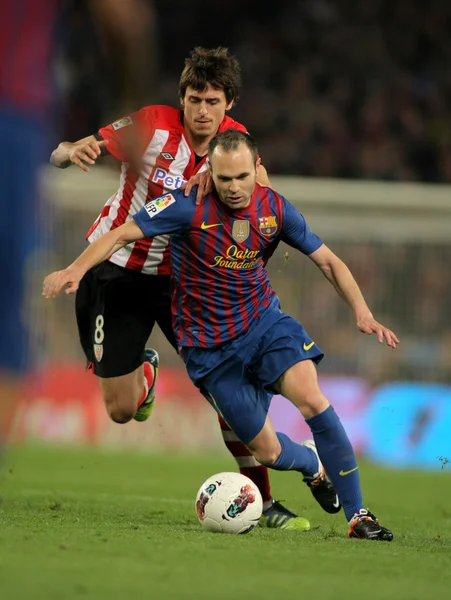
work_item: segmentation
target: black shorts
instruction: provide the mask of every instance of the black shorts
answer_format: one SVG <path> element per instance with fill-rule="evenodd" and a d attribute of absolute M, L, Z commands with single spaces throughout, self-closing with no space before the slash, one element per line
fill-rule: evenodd
<path fill-rule="evenodd" d="M 147 275 L 121 267 L 109 261 L 105 261 L 87 272 L 81 281 L 76 296 L 76 315 L 81 345 L 89 363 L 92 363 L 95 374 L 104 378 L 121 376 L 132 372 L 144 362 L 144 348 L 156 321 L 172 347 L 177 348 L 172 325 L 171 304 L 171 284 L 169 275 Z"/>

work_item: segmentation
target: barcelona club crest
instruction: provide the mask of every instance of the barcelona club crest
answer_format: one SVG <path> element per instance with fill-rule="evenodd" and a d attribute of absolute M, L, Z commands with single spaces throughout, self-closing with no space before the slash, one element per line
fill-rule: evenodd
<path fill-rule="evenodd" d="M 243 242 L 249 237 L 250 229 L 250 225 L 249 221 L 245 220 L 235 220 L 233 224 L 232 231 L 232 235 L 233 239 L 239 243 Z"/>
<path fill-rule="evenodd" d="M 278 226 L 276 216 L 272 215 L 271 216 L 261 217 L 259 219 L 259 230 L 263 236 L 270 236 L 274 235 L 277 231 Z"/>

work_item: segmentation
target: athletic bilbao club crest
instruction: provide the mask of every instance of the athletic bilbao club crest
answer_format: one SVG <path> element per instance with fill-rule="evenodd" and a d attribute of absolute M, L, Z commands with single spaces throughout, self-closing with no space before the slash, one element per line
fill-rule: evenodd
<path fill-rule="evenodd" d="M 249 221 L 245 220 L 235 220 L 233 224 L 232 231 L 232 236 L 234 240 L 240 243 L 246 240 L 249 236 L 250 230 L 250 226 Z"/>
<path fill-rule="evenodd" d="M 266 236 L 270 236 L 274 235 L 277 231 L 278 226 L 276 216 L 272 215 L 271 216 L 261 217 L 259 219 L 259 229 L 262 235 Z"/>
<path fill-rule="evenodd" d="M 99 362 L 102 360 L 103 354 L 103 344 L 94 344 L 94 352 L 97 362 Z"/>

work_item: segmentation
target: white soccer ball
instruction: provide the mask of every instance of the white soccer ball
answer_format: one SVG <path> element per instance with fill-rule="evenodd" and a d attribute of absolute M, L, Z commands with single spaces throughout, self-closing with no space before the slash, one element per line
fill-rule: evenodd
<path fill-rule="evenodd" d="M 195 505 L 196 513 L 201 524 L 207 531 L 214 532 L 240 534 L 249 532 L 256 526 L 262 513 L 263 503 L 260 492 L 254 483 L 247 477 L 239 473 L 231 472 L 224 472 L 212 476 L 203 483 L 198 492 Z"/>

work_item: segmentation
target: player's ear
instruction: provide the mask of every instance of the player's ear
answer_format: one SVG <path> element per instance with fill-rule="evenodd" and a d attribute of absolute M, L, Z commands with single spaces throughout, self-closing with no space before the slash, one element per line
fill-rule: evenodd
<path fill-rule="evenodd" d="M 261 164 L 261 157 L 259 156 L 257 156 L 256 161 L 256 171 L 258 175 L 258 171 Z"/>

